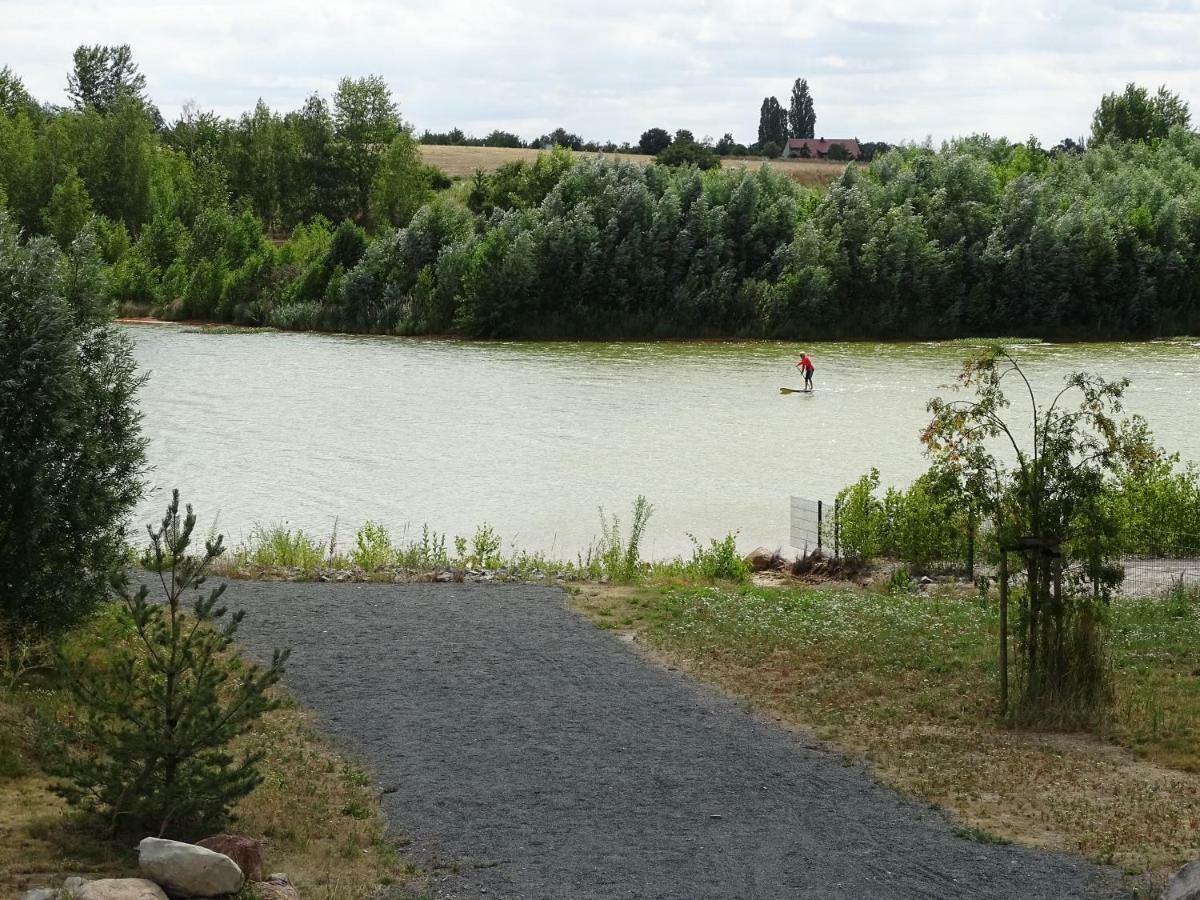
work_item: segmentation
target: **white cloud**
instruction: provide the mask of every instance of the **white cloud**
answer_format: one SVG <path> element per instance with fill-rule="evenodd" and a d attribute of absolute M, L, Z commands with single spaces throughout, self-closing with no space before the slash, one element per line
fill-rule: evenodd
<path fill-rule="evenodd" d="M 277 108 L 295 109 L 312 90 L 329 94 L 340 75 L 382 74 L 392 86 L 406 117 L 420 129 L 444 130 L 456 125 L 479 134 L 498 126 L 530 136 L 561 124 L 590 138 L 630 140 L 652 125 L 753 140 L 761 98 L 769 92 L 785 103 L 794 76 L 808 77 L 816 99 L 819 133 L 890 141 L 936 139 L 979 131 L 1021 139 L 1032 133 L 1045 142 L 1084 133 L 1099 96 L 1133 79 L 1151 85 L 1166 83 L 1189 100 L 1200 100 L 1200 65 L 1191 49 L 1200 28 L 1198 0 L 952 2 L 948 0 L 915 0 L 857 5 L 759 0 L 726 3 L 667 0 L 653 5 L 625 0 L 597 4 L 567 0 L 410 2 L 274 0 L 200 0 L 196 2 L 5 0 L 0 62 L 10 64 L 39 98 L 61 103 L 72 50 L 80 43 L 131 43 L 155 99 L 169 119 L 187 99 L 230 116 L 249 109 L 260 96 Z"/>

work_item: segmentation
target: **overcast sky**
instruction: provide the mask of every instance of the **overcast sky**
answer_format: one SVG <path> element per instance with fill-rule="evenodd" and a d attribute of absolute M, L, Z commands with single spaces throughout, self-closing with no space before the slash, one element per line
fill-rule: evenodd
<path fill-rule="evenodd" d="M 202 0 L 172 3 L 141 0 L 0 0 L 0 64 L 9 64 L 38 98 L 61 104 L 73 49 L 80 43 L 130 43 L 153 98 L 169 121 L 187 100 L 225 115 L 238 115 L 261 97 L 274 108 L 294 109 L 314 90 L 328 96 L 341 75 L 381 74 L 389 81 L 405 118 L 419 130 L 458 127 L 479 136 L 498 126 L 529 138 L 561 124 L 589 139 L 635 140 L 646 127 L 689 128 L 698 136 L 731 132 L 742 143 L 755 140 L 760 100 L 775 94 L 785 106 L 793 78 L 807 77 L 815 99 L 818 136 L 899 142 L 983 132 L 1020 141 L 1034 134 L 1045 144 L 1086 133 L 1099 96 L 1132 80 L 1152 86 L 1165 83 L 1200 112 L 1200 0 L 1067 0 L 1063 2 L 943 2 L 935 0 L 812 3 L 661 0 L 439 0 Z"/>

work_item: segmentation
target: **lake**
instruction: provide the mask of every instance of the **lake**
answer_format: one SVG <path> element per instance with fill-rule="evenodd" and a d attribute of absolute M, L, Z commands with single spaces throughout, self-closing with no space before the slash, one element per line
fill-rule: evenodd
<path fill-rule="evenodd" d="M 487 521 L 510 543 L 571 559 L 599 533 L 597 506 L 626 518 L 635 496 L 643 493 L 655 506 L 643 554 L 658 558 L 689 550 L 688 532 L 705 540 L 736 530 L 740 547 L 787 545 L 790 494 L 832 500 L 838 489 L 875 465 L 886 483 L 904 485 L 926 468 L 918 438 L 927 400 L 953 379 L 966 347 L 934 344 L 634 343 L 491 343 L 267 332 L 211 333 L 175 325 L 125 325 L 149 380 L 140 397 L 152 468 L 137 522 L 157 521 L 173 486 L 195 507 L 202 529 L 214 523 L 235 544 L 257 525 L 284 522 L 327 540 L 336 519 L 343 546 L 366 518 L 382 522 L 397 536 L 419 534 L 423 522 L 453 537 Z M 1166 341 L 1149 343 L 1023 346 L 1019 357 L 1040 389 L 1053 389 L 1067 373 L 1081 369 L 1133 380 L 1126 407 L 1147 417 L 1160 443 L 1190 460 L 1200 460 L 1200 341 Z M 802 385 L 794 364 L 802 348 L 814 356 L 815 393 L 780 395 L 779 387 Z"/>

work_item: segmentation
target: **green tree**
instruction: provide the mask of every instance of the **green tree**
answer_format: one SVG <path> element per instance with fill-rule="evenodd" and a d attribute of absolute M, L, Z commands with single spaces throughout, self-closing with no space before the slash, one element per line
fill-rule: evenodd
<path fill-rule="evenodd" d="M 25 113 L 20 112 L 15 115 L 0 114 L 0 187 L 4 188 L 8 196 L 8 202 L 21 226 L 34 231 L 39 225 L 40 209 L 46 198 L 42 192 L 38 148 L 38 138 L 31 120 Z"/>
<path fill-rule="evenodd" d="M 81 46 L 75 50 L 73 71 L 68 75 L 67 93 L 77 110 L 94 109 L 104 114 L 112 111 L 121 97 L 132 98 L 145 105 L 146 100 L 145 92 L 146 80 L 133 60 L 130 46 L 125 44 L 112 46 L 101 45 Z"/>
<path fill-rule="evenodd" d="M 15 116 L 19 113 L 23 113 L 32 118 L 40 117 L 41 110 L 36 101 L 28 92 L 21 78 L 7 66 L 0 67 L 0 113 L 10 116 Z"/>
<path fill-rule="evenodd" d="M 1092 143 L 1112 141 L 1147 141 L 1166 138 L 1173 127 L 1187 128 L 1190 122 L 1190 112 L 1188 106 L 1180 97 L 1162 85 L 1152 97 L 1146 88 L 1129 82 L 1122 94 L 1112 93 L 1104 95 L 1093 116 L 1092 131 Z"/>
<path fill-rule="evenodd" d="M 261 750 L 235 757 L 229 745 L 280 702 L 268 694 L 281 677 L 289 652 L 276 650 L 267 669 L 243 662 L 232 645 L 244 614 L 240 611 L 226 618 L 226 607 L 218 605 L 226 585 L 202 591 L 209 568 L 223 550 L 221 537 L 206 543 L 204 555 L 188 555 L 196 519 L 189 505 L 181 521 L 178 494 L 175 490 L 159 529 L 150 529 L 151 568 L 164 588 L 165 603 L 152 602 L 146 584 L 131 592 L 121 583 L 121 623 L 128 636 L 97 659 L 65 659 L 72 690 L 83 711 L 79 739 L 51 764 L 52 773 L 62 779 L 55 790 L 68 801 L 106 816 L 112 833 L 195 835 L 217 829 L 226 821 L 231 805 L 260 783 Z M 195 593 L 190 612 L 184 607 L 185 596 Z"/>
<path fill-rule="evenodd" d="M 639 137 L 638 152 L 647 155 L 656 155 L 670 145 L 672 139 L 670 134 L 664 129 L 655 127 L 647 130 Z"/>
<path fill-rule="evenodd" d="M 934 416 L 921 437 L 933 459 L 965 485 L 978 509 L 993 522 L 1002 547 L 1019 549 L 1027 578 L 1018 629 L 1022 690 L 1019 714 L 1031 718 L 1089 718 L 1109 699 L 1108 671 L 1104 657 L 1105 618 L 1092 593 L 1062 584 L 1062 568 L 1077 554 L 1092 564 L 1096 534 L 1107 526 L 1096 517 L 1108 475 L 1117 475 L 1128 462 L 1145 456 L 1147 434 L 1135 424 L 1116 420 L 1128 379 L 1112 382 L 1084 373 L 1073 374 L 1048 404 L 1042 403 L 1016 360 L 997 345 L 965 361 L 958 384 L 976 395 L 972 400 L 930 400 L 929 410 Z M 1006 416 L 1011 404 L 1002 387 L 1007 378 L 1028 401 L 1028 420 L 1019 426 Z M 1079 400 L 1074 409 L 1067 404 L 1072 395 Z"/>
<path fill-rule="evenodd" d="M 92 204 L 82 181 L 73 168 L 68 170 L 67 176 L 54 187 L 49 203 L 42 211 L 42 217 L 47 231 L 57 242 L 62 249 L 68 249 L 92 215 Z"/>
<path fill-rule="evenodd" d="M 294 215 L 290 217 L 289 227 L 321 214 L 332 221 L 349 214 L 349 208 L 352 204 L 351 186 L 343 183 L 340 176 L 342 170 L 340 153 L 335 138 L 333 119 L 326 101 L 314 93 L 306 101 L 300 111 L 287 114 L 286 120 L 298 143 Z"/>
<path fill-rule="evenodd" d="M 139 100 L 121 95 L 106 115 L 92 109 L 79 114 L 69 113 L 61 122 L 68 144 L 69 157 L 63 163 L 76 165 L 97 211 L 111 219 L 123 221 L 131 231 L 136 231 L 150 216 L 150 189 L 157 144 L 153 121 Z M 45 150 L 54 130 L 45 130 L 39 151 L 49 159 L 53 151 Z M 51 183 L 57 183 L 65 172 L 55 173 Z"/>
<path fill-rule="evenodd" d="M 418 145 L 409 130 L 402 130 L 393 140 L 384 159 L 379 167 L 371 190 L 371 219 L 377 225 L 406 226 L 417 209 L 432 198 L 430 171 L 422 161 Z"/>
<path fill-rule="evenodd" d="M 547 134 L 541 136 L 531 143 L 534 147 L 543 148 L 565 148 L 571 150 L 581 150 L 584 142 L 579 135 L 567 131 L 564 127 L 560 126 Z"/>
<path fill-rule="evenodd" d="M 525 146 L 523 141 L 518 135 L 498 129 L 496 129 L 483 138 L 481 142 L 483 146 L 494 147 L 521 148 Z"/>
<path fill-rule="evenodd" d="M 791 137 L 804 139 L 814 137 L 816 116 L 812 97 L 805 79 L 797 78 L 793 85 L 788 113 L 789 132 Z"/>
<path fill-rule="evenodd" d="M 302 153 L 300 137 L 281 116 L 275 113 L 260 98 L 253 112 L 242 116 L 233 135 L 229 166 L 230 187 L 235 194 L 249 198 L 256 214 L 273 230 L 280 229 L 311 214 L 311 194 L 305 190 L 299 173 Z"/>
<path fill-rule="evenodd" d="M 84 230 L 65 257 L 49 239 L 35 237 L 23 247 L 12 224 L 0 213 L 0 423 L 0 614 L 0 620 L 53 631 L 74 624 L 105 596 L 109 575 L 124 565 L 124 521 L 140 494 L 145 457 L 135 394 L 140 384 L 128 339 L 108 324 L 94 236 Z"/>
<path fill-rule="evenodd" d="M 843 144 L 834 142 L 830 145 L 826 154 L 828 159 L 836 161 L 850 161 L 852 157 L 848 149 Z"/>
<path fill-rule="evenodd" d="M 402 126 L 397 106 L 383 77 L 372 75 L 360 79 L 342 78 L 333 97 L 333 124 L 348 182 L 352 187 L 356 215 L 365 216 L 369 209 L 371 188 L 380 165 Z"/>
<path fill-rule="evenodd" d="M 721 165 L 717 155 L 711 150 L 694 142 L 676 140 L 658 154 L 655 161 L 661 165 L 672 166 L 680 166 L 693 165 L 703 170 L 717 168 Z"/>
<path fill-rule="evenodd" d="M 788 135 L 787 113 L 776 97 L 765 97 L 760 110 L 760 120 L 758 128 L 758 144 L 761 149 L 769 143 L 773 143 L 782 148 L 786 143 Z"/>

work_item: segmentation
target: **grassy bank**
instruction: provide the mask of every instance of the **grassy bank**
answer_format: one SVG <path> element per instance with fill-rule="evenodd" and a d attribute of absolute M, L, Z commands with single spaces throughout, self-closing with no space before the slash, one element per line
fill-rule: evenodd
<path fill-rule="evenodd" d="M 692 536 L 692 556 L 649 562 L 641 558 L 641 538 L 654 508 L 643 498 L 638 498 L 627 521 L 600 511 L 600 536 L 573 560 L 553 558 L 543 553 L 525 550 L 512 541 L 506 541 L 487 522 L 477 527 L 471 536 L 450 537 L 423 525 L 419 537 L 394 537 L 386 527 L 374 521 L 365 522 L 343 546 L 336 523 L 324 538 L 282 525 L 256 526 L 248 539 L 216 561 L 215 573 L 233 578 L 278 578 L 291 580 L 386 581 L 398 582 L 472 579 L 566 582 L 584 581 L 629 583 L 647 580 L 744 580 L 750 572 L 739 554 L 734 533 L 705 543 Z M 149 563 L 148 555 L 142 557 L 143 566 Z"/>
<path fill-rule="evenodd" d="M 1073 851 L 1133 873 L 1162 873 L 1200 855 L 1200 625 L 1200 602 L 1169 605 L 1160 600 L 1125 600 L 1113 605 L 1111 655 L 1117 699 L 1098 736 L 1020 731 L 1006 727 L 997 715 L 996 662 L 997 621 L 994 606 L 951 596 L 902 595 L 786 588 L 603 588 L 590 585 L 577 592 L 573 604 L 601 627 L 632 633 L 651 653 L 744 697 L 761 712 L 812 731 L 839 750 L 867 759 L 881 779 L 906 793 L 944 807 L 958 822 L 965 836 L 984 841 L 1004 840 Z"/>
<path fill-rule="evenodd" d="M 404 837 L 388 833 L 379 804 L 379 788 L 370 773 L 331 747 L 320 735 L 310 714 L 286 701 L 282 707 L 268 714 L 234 751 L 263 750 L 263 783 L 236 806 L 233 831 L 268 840 L 267 870 L 287 872 L 303 897 L 321 900 L 362 900 L 386 886 L 402 886 L 416 893 L 422 886 L 421 874 L 401 857 Z M 61 685 L 49 647 L 0 639 L 0 895 L 13 896 L 29 886 L 57 886 L 65 876 L 104 877 L 136 874 L 136 855 L 128 842 L 106 840 L 102 829 L 53 795 L 41 765 L 56 722 L 67 721 L 77 714 Z M 68 638 L 77 649 L 97 649 L 113 639 L 116 619 L 108 609 Z"/>

